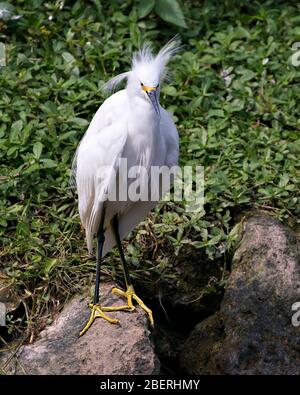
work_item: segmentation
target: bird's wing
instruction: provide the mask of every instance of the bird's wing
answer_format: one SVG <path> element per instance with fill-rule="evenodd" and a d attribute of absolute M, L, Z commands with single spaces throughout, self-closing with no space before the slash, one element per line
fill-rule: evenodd
<path fill-rule="evenodd" d="M 124 113 L 126 113 L 125 109 L 128 104 L 128 99 L 125 90 L 120 90 L 106 99 L 103 103 L 99 108 L 94 116 L 79 145 L 74 156 L 72 164 L 69 185 L 70 189 L 76 189 L 77 163 L 78 153 L 81 146 L 87 139 L 93 135 L 99 134 L 102 130 L 108 126 L 113 124 L 116 119 L 119 120 L 124 119 Z"/>
<path fill-rule="evenodd" d="M 161 125 L 162 134 L 165 139 L 167 149 L 166 154 L 165 165 L 169 167 L 176 166 L 178 165 L 179 151 L 179 139 L 178 132 L 171 115 L 168 111 L 162 109 L 161 114 Z"/>
<path fill-rule="evenodd" d="M 90 253 L 92 252 L 92 242 L 94 234 L 97 233 L 103 210 L 103 206 L 108 194 L 113 190 L 116 180 L 116 175 L 120 156 L 121 157 L 127 137 L 127 128 L 126 123 L 115 122 L 96 133 L 89 135 L 87 134 L 81 143 L 78 149 L 76 161 L 76 180 L 79 203 L 79 212 L 82 223 L 86 231 L 87 246 Z"/>

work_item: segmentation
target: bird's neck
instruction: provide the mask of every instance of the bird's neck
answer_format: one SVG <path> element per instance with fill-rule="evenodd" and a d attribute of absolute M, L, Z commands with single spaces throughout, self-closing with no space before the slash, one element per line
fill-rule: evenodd
<path fill-rule="evenodd" d="M 155 152 L 155 147 L 160 146 L 161 142 L 159 119 L 151 103 L 147 103 L 145 100 L 138 98 L 138 100 L 132 100 L 130 104 L 131 108 L 130 115 L 128 121 L 128 145 L 130 145 L 132 152 L 135 152 L 137 157 L 141 156 L 141 152 L 144 159 L 144 163 L 149 164 Z"/>
<path fill-rule="evenodd" d="M 134 121 L 141 132 L 146 128 L 149 132 L 152 128 L 152 133 L 156 134 L 159 133 L 159 125 L 160 119 L 155 110 L 150 100 L 145 99 L 138 96 L 134 96 L 130 98 L 130 104 L 132 111 Z"/>

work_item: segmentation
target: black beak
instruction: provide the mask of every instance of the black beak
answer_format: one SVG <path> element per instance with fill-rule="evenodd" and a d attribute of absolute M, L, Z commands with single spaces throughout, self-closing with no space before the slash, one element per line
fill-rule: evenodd
<path fill-rule="evenodd" d="M 157 114 L 160 119 L 160 113 L 158 100 L 157 95 L 158 97 L 158 92 L 155 90 L 150 90 L 152 91 L 148 91 L 147 94 Z"/>

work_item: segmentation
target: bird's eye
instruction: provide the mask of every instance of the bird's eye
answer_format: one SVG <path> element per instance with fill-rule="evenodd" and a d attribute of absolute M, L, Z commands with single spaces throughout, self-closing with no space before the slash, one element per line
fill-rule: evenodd
<path fill-rule="evenodd" d="M 141 86 L 145 86 L 144 85 L 141 81 L 140 85 L 141 83 Z"/>

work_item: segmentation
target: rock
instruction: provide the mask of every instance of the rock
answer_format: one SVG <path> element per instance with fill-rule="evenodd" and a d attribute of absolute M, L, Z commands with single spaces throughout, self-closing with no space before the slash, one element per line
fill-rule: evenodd
<path fill-rule="evenodd" d="M 163 276 L 152 282 L 153 286 L 149 296 L 157 295 L 157 290 L 159 290 L 159 297 L 162 297 L 163 303 L 168 305 L 172 308 L 186 310 L 196 315 L 211 314 L 219 309 L 224 290 L 219 284 L 224 277 L 224 266 L 223 262 L 210 260 L 203 252 L 191 247 L 187 245 L 178 256 L 174 256 L 170 257 L 168 264 L 164 265 Z"/>
<path fill-rule="evenodd" d="M 234 255 L 232 270 L 221 306 L 220 312 L 215 314 L 197 325 L 190 335 L 184 346 L 181 356 L 181 366 L 187 373 L 200 374 L 206 373 L 211 374 L 300 374 L 300 339 L 299 327 L 292 325 L 292 305 L 300 300 L 300 243 L 293 231 L 267 215 L 255 215 L 246 221 L 242 240 Z"/>
<path fill-rule="evenodd" d="M 218 354 L 219 349 L 222 349 L 222 343 L 225 337 L 224 326 L 222 319 L 221 314 L 218 312 L 199 323 L 191 333 L 183 346 L 183 350 L 180 359 L 180 365 L 184 372 L 195 375 L 203 374 L 207 375 L 212 374 L 220 374 L 217 363 L 215 359 L 215 354 Z"/>
<path fill-rule="evenodd" d="M 88 320 L 90 313 L 88 306 L 89 298 L 76 296 L 65 307 L 55 322 L 41 333 L 39 339 L 33 344 L 25 345 L 18 354 L 18 362 L 10 367 L 10 372 L 18 373 L 55 375 L 60 374 L 110 374 L 117 375 L 128 374 L 154 374 L 159 372 L 159 362 L 155 355 L 150 340 L 146 314 L 138 307 L 132 312 L 115 312 L 107 314 L 120 320 L 120 324 L 112 325 L 100 318 L 96 319 L 92 326 L 83 336 L 79 337 L 80 332 Z M 100 290 L 103 294 L 101 301 L 103 305 L 118 305 L 125 303 L 120 298 L 111 294 L 112 285 L 101 284 Z"/>

